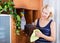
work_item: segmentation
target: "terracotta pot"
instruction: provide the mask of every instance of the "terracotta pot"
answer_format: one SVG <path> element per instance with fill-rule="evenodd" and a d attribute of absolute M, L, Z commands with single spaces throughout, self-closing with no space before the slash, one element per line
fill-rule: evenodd
<path fill-rule="evenodd" d="M 42 4 L 42 0 L 13 0 L 15 6 L 13 7 L 18 8 L 22 8 L 35 10 L 40 10 L 40 8 Z"/>

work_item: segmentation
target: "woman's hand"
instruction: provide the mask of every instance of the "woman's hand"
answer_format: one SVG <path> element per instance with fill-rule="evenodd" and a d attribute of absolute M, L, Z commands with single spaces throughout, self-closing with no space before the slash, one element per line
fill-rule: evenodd
<path fill-rule="evenodd" d="M 42 37 L 43 35 L 44 34 L 40 31 L 41 32 L 36 31 L 35 34 L 37 37 Z"/>

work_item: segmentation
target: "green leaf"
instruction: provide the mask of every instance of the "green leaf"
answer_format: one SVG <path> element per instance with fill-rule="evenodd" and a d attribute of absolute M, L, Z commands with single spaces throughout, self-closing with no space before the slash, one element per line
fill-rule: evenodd
<path fill-rule="evenodd" d="M 19 21 L 17 21 L 16 25 L 18 28 L 19 30 L 21 26 L 21 22 Z"/>
<path fill-rule="evenodd" d="M 19 30 L 21 27 L 18 27 Z"/>
<path fill-rule="evenodd" d="M 15 12 L 13 15 L 16 20 L 16 18 L 17 14 Z"/>
<path fill-rule="evenodd" d="M 11 2 L 8 2 L 8 5 L 11 5 Z"/>
<path fill-rule="evenodd" d="M 11 1 L 11 3 L 10 1 L 11 5 L 14 5 L 14 2 Z"/>
<path fill-rule="evenodd" d="M 18 16 L 17 14 L 17 21 L 21 21 L 19 14 Z"/>
<path fill-rule="evenodd" d="M 20 34 L 19 32 L 21 31 L 17 29 L 16 32 L 17 35 L 21 35 Z"/>
<path fill-rule="evenodd" d="M 8 5 L 8 4 L 9 3 L 5 2 L 4 1 L 3 6 Z"/>
<path fill-rule="evenodd" d="M 8 8 L 7 10 L 7 5 L 4 6 L 4 11 L 6 11 L 7 13 Z"/>
<path fill-rule="evenodd" d="M 12 11 L 13 9 L 13 7 L 11 5 L 9 8 L 9 11 Z"/>
<path fill-rule="evenodd" d="M 2 0 L 0 0 L 1 3 Z"/>
<path fill-rule="evenodd" d="M 9 5 L 11 6 L 15 4 L 11 1 L 9 1 L 8 4 Z"/>
<path fill-rule="evenodd" d="M 0 13 L 1 14 L 4 10 L 1 10 Z"/>
<path fill-rule="evenodd" d="M 6 10 L 8 7 L 6 4 L 5 6 Z"/>
<path fill-rule="evenodd" d="M 19 27 L 20 27 L 20 24 L 19 23 L 15 24 Z"/>
<path fill-rule="evenodd" d="M 0 6 L 0 10 L 3 9 L 1 5 Z"/>
<path fill-rule="evenodd" d="M 18 29 L 16 31 L 17 33 L 20 32 Z"/>
<path fill-rule="evenodd" d="M 15 15 L 17 13 L 15 7 L 14 10 Z"/>
<path fill-rule="evenodd" d="M 12 15 L 14 13 L 11 11 L 8 13 Z"/>
<path fill-rule="evenodd" d="M 17 28 L 18 26 L 20 25 L 16 23 Z"/>

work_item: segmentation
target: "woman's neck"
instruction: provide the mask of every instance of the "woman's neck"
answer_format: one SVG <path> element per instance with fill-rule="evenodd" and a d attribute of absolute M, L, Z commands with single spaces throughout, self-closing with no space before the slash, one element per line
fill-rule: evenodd
<path fill-rule="evenodd" d="M 43 21 L 48 21 L 48 19 L 42 18 L 39 19 Z"/>

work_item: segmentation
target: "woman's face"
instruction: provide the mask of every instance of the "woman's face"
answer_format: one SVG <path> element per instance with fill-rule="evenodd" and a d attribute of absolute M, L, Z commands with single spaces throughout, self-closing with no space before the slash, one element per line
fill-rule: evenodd
<path fill-rule="evenodd" d="M 43 19 L 47 19 L 49 15 L 49 10 L 47 9 L 43 9 L 42 12 L 41 16 Z"/>

